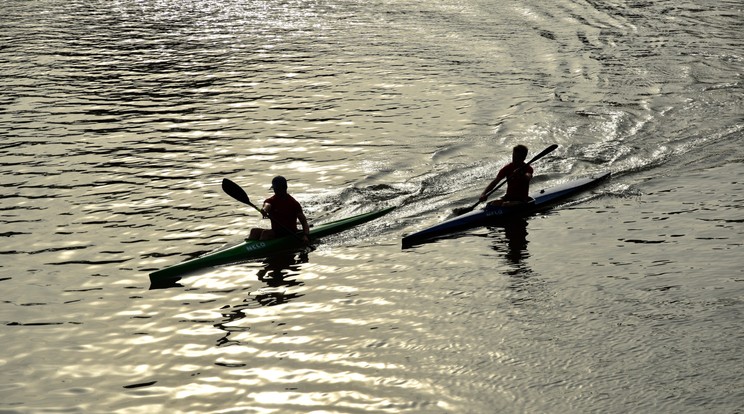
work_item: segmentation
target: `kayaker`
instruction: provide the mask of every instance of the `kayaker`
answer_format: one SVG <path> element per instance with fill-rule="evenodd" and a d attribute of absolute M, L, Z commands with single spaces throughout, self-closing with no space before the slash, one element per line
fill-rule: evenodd
<path fill-rule="evenodd" d="M 489 192 L 503 179 L 507 179 L 507 187 L 506 194 L 499 199 L 490 202 L 488 205 L 493 206 L 503 206 L 516 205 L 531 201 L 529 194 L 529 187 L 530 181 L 533 175 L 533 168 L 525 162 L 528 152 L 528 148 L 522 144 L 514 146 L 512 154 L 512 161 L 503 167 L 498 173 L 496 177 L 485 189 L 482 193 L 479 199 L 481 202 L 486 201 Z"/>
<path fill-rule="evenodd" d="M 271 189 L 275 192 L 273 196 L 265 200 L 261 209 L 264 218 L 269 218 L 271 222 L 271 229 L 254 228 L 250 231 L 248 240 L 267 240 L 288 235 L 293 233 L 298 234 L 297 223 L 298 219 L 302 226 L 302 239 L 305 244 L 309 244 L 309 226 L 305 215 L 301 206 L 287 191 L 288 187 L 286 178 L 282 176 L 273 177 Z"/>

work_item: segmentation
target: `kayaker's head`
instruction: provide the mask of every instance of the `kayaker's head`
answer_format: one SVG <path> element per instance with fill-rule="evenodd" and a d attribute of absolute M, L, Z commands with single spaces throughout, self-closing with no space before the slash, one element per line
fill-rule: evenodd
<path fill-rule="evenodd" d="M 282 176 L 277 176 L 272 179 L 272 185 L 271 189 L 274 190 L 275 194 L 285 194 L 287 193 L 287 189 L 288 187 L 286 178 Z"/>
<path fill-rule="evenodd" d="M 512 160 L 515 163 L 519 164 L 524 163 L 528 153 L 528 149 L 526 146 L 519 144 L 520 145 L 516 145 L 513 149 Z"/>

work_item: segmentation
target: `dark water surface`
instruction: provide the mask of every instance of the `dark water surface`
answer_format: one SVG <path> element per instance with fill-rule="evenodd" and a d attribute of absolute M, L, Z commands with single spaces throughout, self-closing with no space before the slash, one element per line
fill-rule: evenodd
<path fill-rule="evenodd" d="M 0 412 L 492 413 L 744 412 L 744 275 L 741 268 L 744 210 L 742 3 L 738 1 L 372 1 L 3 1 L 0 22 L 0 236 Z M 221 178 L 230 177 L 260 203 L 274 175 L 283 174 L 314 224 L 392 205 L 399 207 L 387 217 L 327 239 L 309 254 L 204 270 L 167 289 L 150 289 L 148 272 L 239 241 L 261 219 L 220 190 Z M 535 188 L 547 187 L 602 170 L 613 170 L 612 181 L 549 213 L 506 227 L 488 227 L 402 251 L 400 237 L 445 219 L 453 208 L 472 204 L 518 142 L 529 146 L 533 154 L 556 142 L 560 149 L 536 163 Z"/>

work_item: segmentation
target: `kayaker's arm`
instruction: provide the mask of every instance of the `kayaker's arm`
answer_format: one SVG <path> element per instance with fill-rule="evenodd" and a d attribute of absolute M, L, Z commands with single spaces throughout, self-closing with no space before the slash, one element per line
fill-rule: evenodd
<path fill-rule="evenodd" d="M 264 203 L 262 207 L 259 211 L 260 211 L 264 219 L 269 218 L 270 218 L 270 216 L 271 204 L 265 203 Z"/>
<path fill-rule="evenodd" d="M 487 199 L 491 192 L 496 186 L 504 177 L 503 171 L 499 171 L 496 178 L 490 182 L 486 188 L 484 189 L 479 198 L 479 201 L 483 202 Z"/>
<path fill-rule="evenodd" d="M 310 229 L 309 226 L 307 219 L 303 211 L 299 211 L 298 218 L 302 226 L 303 232 L 303 239 L 306 243 L 309 242 Z"/>
<path fill-rule="evenodd" d="M 495 186 L 500 179 L 496 179 L 492 180 L 482 192 L 480 196 L 479 197 L 479 201 L 484 201 L 487 199 L 487 195 Z"/>

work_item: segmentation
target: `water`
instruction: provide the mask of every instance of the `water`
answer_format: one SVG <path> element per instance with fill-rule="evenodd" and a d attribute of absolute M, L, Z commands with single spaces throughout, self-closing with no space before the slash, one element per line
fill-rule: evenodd
<path fill-rule="evenodd" d="M 2 200 L 0 408 L 4 412 L 389 412 L 393 413 L 576 412 L 742 412 L 744 408 L 741 318 L 744 298 L 742 211 L 742 15 L 740 2 L 510 2 L 473 0 L 428 2 L 236 1 L 4 2 L 0 28 L 0 196 Z M 390 205 L 399 206 L 391 215 L 325 240 L 307 255 L 205 270 L 182 280 L 180 286 L 150 290 L 148 272 L 239 241 L 261 219 L 220 191 L 222 177 L 236 180 L 256 202 L 267 196 L 271 176 L 284 174 L 312 222 L 319 223 Z M 556 142 L 560 149 L 536 163 L 535 187 L 550 186 L 600 170 L 613 170 L 613 180 L 567 205 L 513 228 L 478 228 L 453 238 L 401 251 L 400 237 L 443 220 L 452 208 L 471 204 L 519 142 L 535 153 Z"/>

